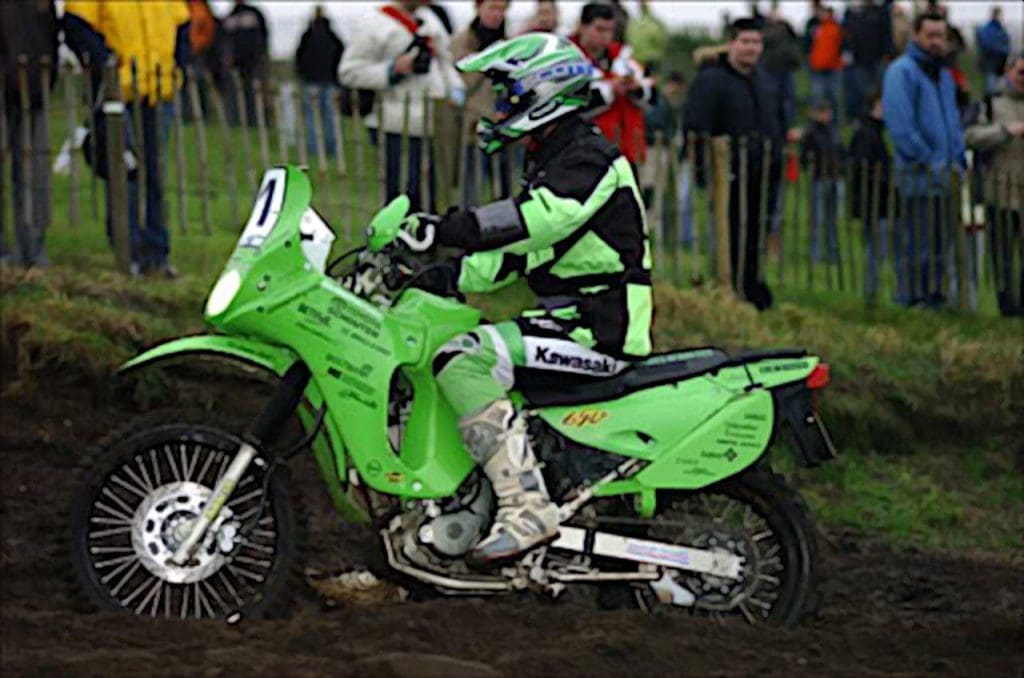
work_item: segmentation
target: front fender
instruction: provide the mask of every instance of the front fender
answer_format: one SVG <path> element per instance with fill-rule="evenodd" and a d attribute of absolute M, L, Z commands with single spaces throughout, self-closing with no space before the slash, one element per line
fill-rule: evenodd
<path fill-rule="evenodd" d="M 191 336 L 172 340 L 154 347 L 122 365 L 118 371 L 119 375 L 156 363 L 189 355 L 222 357 L 235 360 L 252 367 L 259 368 L 281 377 L 298 358 L 296 354 L 288 349 L 245 338 L 212 334 Z"/>
<path fill-rule="evenodd" d="M 169 341 L 143 353 L 119 367 L 118 375 L 123 375 L 147 366 L 191 356 L 220 358 L 252 368 L 260 369 L 279 378 L 299 359 L 298 355 L 286 348 L 271 345 L 260 341 L 238 337 L 211 334 L 186 337 Z M 324 429 L 311 444 L 314 456 L 327 485 L 328 492 L 336 509 L 347 519 L 360 522 L 367 520 L 367 515 L 344 490 L 346 463 L 344 449 L 334 419 L 328 416 L 324 424 Z M 308 431 L 315 419 L 315 414 L 325 401 L 315 379 L 311 380 L 297 414 L 304 429 Z"/>

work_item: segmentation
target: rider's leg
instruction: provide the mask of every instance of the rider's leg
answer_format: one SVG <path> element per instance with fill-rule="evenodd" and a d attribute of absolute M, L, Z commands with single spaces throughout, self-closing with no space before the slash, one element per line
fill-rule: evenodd
<path fill-rule="evenodd" d="M 509 559 L 556 537 L 558 533 L 558 508 L 550 499 L 537 461 L 526 434 L 525 422 L 506 395 L 514 383 L 514 366 L 524 362 L 522 337 L 515 323 L 509 322 L 496 325 L 486 325 L 452 340 L 440 349 L 434 359 L 434 370 L 439 386 L 455 410 L 466 449 L 488 477 L 498 498 L 498 513 L 490 533 L 468 555 L 467 560 L 471 565 L 485 566 Z"/>

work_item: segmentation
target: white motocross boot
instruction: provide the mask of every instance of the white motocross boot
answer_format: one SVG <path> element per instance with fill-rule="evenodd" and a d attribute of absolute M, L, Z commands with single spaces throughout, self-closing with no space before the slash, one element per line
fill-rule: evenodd
<path fill-rule="evenodd" d="M 525 423 L 508 400 L 494 402 L 479 413 L 464 418 L 460 425 L 467 447 L 490 481 L 498 501 L 498 511 L 490 533 L 480 541 L 466 557 L 467 565 L 476 568 L 491 567 L 513 559 L 536 547 L 554 540 L 559 535 L 558 507 L 550 500 L 540 469 L 525 432 Z"/>

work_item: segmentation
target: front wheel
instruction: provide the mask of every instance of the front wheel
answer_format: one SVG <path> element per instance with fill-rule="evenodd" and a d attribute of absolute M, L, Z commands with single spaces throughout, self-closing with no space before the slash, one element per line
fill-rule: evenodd
<path fill-rule="evenodd" d="M 764 469 L 756 469 L 696 493 L 665 496 L 657 515 L 647 524 L 646 535 L 651 539 L 730 553 L 744 559 L 740 579 L 734 580 L 689 572 L 671 571 L 667 574 L 695 595 L 692 610 L 714 617 L 740 616 L 749 622 L 792 627 L 817 611 L 818 599 L 816 588 L 818 549 L 816 532 L 803 499 L 778 475 Z M 637 603 L 645 610 L 656 613 L 685 610 L 660 601 L 649 586 L 636 588 Z"/>
<path fill-rule="evenodd" d="M 264 454 L 257 457 L 243 476 L 190 563 L 180 567 L 169 560 L 208 500 L 214 486 L 233 458 L 240 441 L 235 436 L 205 424 L 174 424 L 139 425 L 113 436 L 102 448 L 72 504 L 72 559 L 80 588 L 94 608 L 125 611 L 142 616 L 185 618 L 222 618 L 239 611 L 244 615 L 264 615 L 282 607 L 295 550 L 295 521 L 289 497 L 287 468 L 279 468 L 267 477 L 272 465 Z"/>

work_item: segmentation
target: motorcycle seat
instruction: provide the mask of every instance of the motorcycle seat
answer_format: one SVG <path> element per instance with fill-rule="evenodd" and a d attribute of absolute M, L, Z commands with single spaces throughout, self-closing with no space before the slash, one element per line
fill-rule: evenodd
<path fill-rule="evenodd" d="M 562 406 L 592 403 L 616 399 L 636 391 L 715 373 L 720 369 L 766 359 L 803 357 L 807 353 L 802 349 L 774 349 L 745 352 L 731 356 L 721 349 L 707 347 L 659 354 L 634 362 L 622 372 L 610 377 L 594 377 L 586 375 L 528 369 L 515 371 L 517 388 L 527 404 L 534 407 Z"/>
<path fill-rule="evenodd" d="M 632 363 L 626 369 L 611 377 L 594 377 L 580 374 L 535 370 L 517 370 L 516 378 L 517 388 L 530 406 L 555 406 L 591 403 L 619 398 L 631 392 L 654 386 L 683 380 L 709 372 L 719 367 L 730 358 L 720 349 L 709 348 L 674 352 L 655 355 Z"/>

